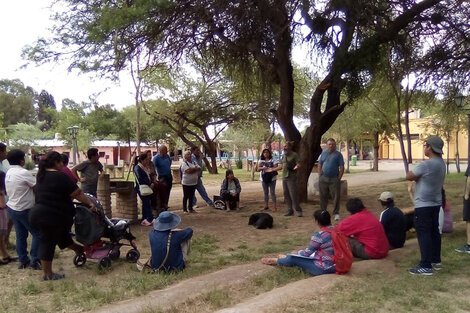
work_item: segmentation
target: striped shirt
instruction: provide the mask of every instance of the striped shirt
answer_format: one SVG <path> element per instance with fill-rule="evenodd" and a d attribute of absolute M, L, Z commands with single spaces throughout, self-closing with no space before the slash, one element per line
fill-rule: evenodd
<path fill-rule="evenodd" d="M 327 232 L 321 230 L 312 234 L 311 240 L 308 247 L 304 250 L 299 250 L 298 253 L 299 256 L 307 257 L 313 259 L 316 266 L 322 269 L 328 269 L 334 266 L 333 260 L 332 259 L 334 255 L 333 244 L 331 234 Z M 330 225 L 329 228 L 333 228 Z"/>

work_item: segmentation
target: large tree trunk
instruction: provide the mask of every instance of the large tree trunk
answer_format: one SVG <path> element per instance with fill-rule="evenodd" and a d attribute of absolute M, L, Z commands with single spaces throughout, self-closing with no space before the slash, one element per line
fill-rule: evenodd
<path fill-rule="evenodd" d="M 350 161 L 349 163 L 350 157 L 350 140 L 346 140 L 346 149 L 347 153 L 346 168 L 345 173 L 350 173 Z"/>
<path fill-rule="evenodd" d="M 373 166 L 372 171 L 378 171 L 378 166 L 379 160 L 378 160 L 379 142 L 379 133 L 377 132 L 374 133 L 373 152 L 373 158 L 374 158 L 373 162 Z"/>
<path fill-rule="evenodd" d="M 407 160 L 408 164 L 412 164 L 412 146 L 410 133 L 409 124 L 409 106 L 407 101 L 405 101 L 405 132 L 407 140 Z"/>
<path fill-rule="evenodd" d="M 203 160 L 205 165 L 207 169 L 210 174 L 217 174 L 218 172 L 216 156 L 217 158 L 217 148 L 215 142 L 211 141 L 207 141 L 207 143 L 203 145 L 207 154 L 208 154 L 211 160 L 211 163 L 204 155 Z"/>

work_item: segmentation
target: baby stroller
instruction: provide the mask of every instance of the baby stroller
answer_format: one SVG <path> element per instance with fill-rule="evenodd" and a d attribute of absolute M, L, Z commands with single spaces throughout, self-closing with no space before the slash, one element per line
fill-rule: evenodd
<path fill-rule="evenodd" d="M 101 204 L 93 195 L 85 194 L 95 205 L 99 211 L 95 213 L 82 203 L 76 203 L 75 227 L 76 237 L 77 241 L 84 245 L 84 253 L 75 256 L 73 261 L 75 266 L 80 267 L 84 265 L 88 259 L 94 259 L 99 260 L 98 264 L 99 268 L 110 268 L 112 260 L 118 259 L 120 255 L 120 249 L 123 245 L 132 247 L 126 254 L 126 258 L 128 262 L 136 263 L 140 256 L 140 254 L 134 241 L 135 237 L 131 233 L 129 227 L 129 221 L 124 219 L 109 219 L 105 214 Z M 121 243 L 121 240 L 126 240 L 130 243 Z M 103 240 L 103 238 L 108 239 L 110 240 Z"/>

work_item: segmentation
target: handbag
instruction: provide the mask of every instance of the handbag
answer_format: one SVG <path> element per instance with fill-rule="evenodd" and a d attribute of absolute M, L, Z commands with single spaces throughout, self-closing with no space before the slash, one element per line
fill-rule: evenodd
<path fill-rule="evenodd" d="M 136 171 L 134 169 L 134 173 L 136 180 L 137 185 L 138 183 L 140 194 L 141 196 L 145 196 L 152 195 L 153 193 L 152 187 L 151 189 L 150 186 L 144 184 L 140 184 Z"/>
<path fill-rule="evenodd" d="M 140 185 L 139 183 L 139 190 L 141 195 L 144 196 L 152 195 L 153 194 L 153 190 L 147 185 Z"/>

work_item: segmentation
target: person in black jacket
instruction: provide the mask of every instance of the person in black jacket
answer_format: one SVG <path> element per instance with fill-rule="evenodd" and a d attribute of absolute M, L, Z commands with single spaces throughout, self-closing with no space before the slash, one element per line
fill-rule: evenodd
<path fill-rule="evenodd" d="M 382 205 L 384 210 L 380 216 L 380 221 L 383 226 L 390 245 L 390 249 L 402 248 L 406 239 L 406 223 L 404 215 L 400 209 L 395 206 L 392 192 L 384 191 L 380 196 L 378 200 Z"/>
<path fill-rule="evenodd" d="M 229 211 L 232 206 L 230 204 L 235 202 L 236 206 L 236 210 L 239 211 L 240 209 L 240 197 L 241 187 L 238 179 L 234 175 L 233 171 L 229 169 L 226 172 L 226 177 L 223 182 L 221 186 L 220 195 L 223 199 L 226 205 L 226 210 Z"/>

